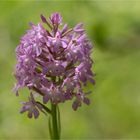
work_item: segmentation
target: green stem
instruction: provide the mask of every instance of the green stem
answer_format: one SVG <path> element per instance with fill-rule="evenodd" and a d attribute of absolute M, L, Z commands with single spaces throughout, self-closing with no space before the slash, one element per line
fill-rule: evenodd
<path fill-rule="evenodd" d="M 55 140 L 59 140 L 60 138 L 59 130 L 58 123 L 57 117 L 58 119 L 57 114 L 57 105 L 56 105 L 52 103 L 51 106 L 52 122 L 52 134 L 53 132 L 52 139 Z"/>

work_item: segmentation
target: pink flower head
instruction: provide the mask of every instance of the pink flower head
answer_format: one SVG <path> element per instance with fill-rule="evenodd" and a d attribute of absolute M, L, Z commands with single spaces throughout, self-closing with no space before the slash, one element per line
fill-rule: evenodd
<path fill-rule="evenodd" d="M 61 103 L 70 100 L 75 99 L 72 106 L 74 110 L 75 110 L 82 105 L 82 103 L 89 105 L 90 103 L 89 99 L 86 97 L 87 95 L 83 88 L 88 82 L 95 83 L 93 79 L 94 75 L 92 71 L 92 66 L 93 62 L 90 57 L 92 46 L 86 35 L 82 23 L 78 24 L 73 28 L 68 28 L 67 24 L 62 25 L 62 16 L 58 13 L 53 13 L 48 20 L 42 14 L 41 16 L 42 22 L 47 25 L 49 29 L 45 29 L 41 22 L 37 25 L 31 24 L 31 27 L 23 37 L 21 38 L 19 46 L 17 46 L 16 50 L 17 60 L 17 64 L 15 70 L 15 75 L 17 82 L 15 88 L 15 92 L 18 93 L 18 90 L 21 88 L 27 87 L 32 93 L 29 98 L 29 102 L 23 103 L 24 105 L 21 111 L 22 112 L 28 111 L 28 115 L 30 118 L 34 115 L 36 119 L 39 115 L 39 111 L 42 109 L 38 107 L 36 103 L 39 95 L 42 103 L 47 104 L 49 101 L 55 104 Z M 37 97 L 33 96 L 35 92 L 38 96 Z"/>

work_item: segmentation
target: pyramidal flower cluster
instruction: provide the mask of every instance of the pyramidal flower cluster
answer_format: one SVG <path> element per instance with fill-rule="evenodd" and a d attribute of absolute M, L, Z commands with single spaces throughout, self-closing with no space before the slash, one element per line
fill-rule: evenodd
<path fill-rule="evenodd" d="M 47 104 L 49 101 L 54 104 L 65 102 L 65 101 L 74 99 L 71 107 L 75 110 L 82 105 L 82 103 L 89 105 L 90 103 L 89 99 L 85 96 L 88 94 L 83 91 L 83 86 L 85 86 L 88 81 L 94 84 L 93 74 L 91 70 L 92 66 L 92 61 L 90 57 L 92 46 L 87 37 L 81 23 L 76 25 L 74 28 L 68 28 L 68 24 L 62 24 L 62 16 L 58 13 L 53 13 L 47 20 L 42 14 L 41 18 L 44 25 L 43 27 L 42 23 L 38 23 L 38 25 L 30 24 L 31 28 L 27 32 L 21 39 L 19 45 L 16 49 L 17 63 L 15 70 L 15 75 L 17 82 L 14 89 L 17 95 L 20 88 L 26 87 L 30 90 L 29 101 L 27 102 L 22 102 L 23 106 L 20 113 L 28 111 L 28 117 L 32 118 L 33 115 L 36 119 L 39 115 L 39 112 L 43 110 L 42 106 L 38 103 L 37 99 L 39 99 L 42 104 Z M 35 96 L 36 93 L 39 96 Z"/>

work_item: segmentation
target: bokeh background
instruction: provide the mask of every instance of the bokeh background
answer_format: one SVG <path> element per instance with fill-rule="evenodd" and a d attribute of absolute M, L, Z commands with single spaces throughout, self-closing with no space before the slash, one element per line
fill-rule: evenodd
<path fill-rule="evenodd" d="M 63 17 L 63 21 L 69 23 L 70 28 L 79 22 L 83 21 L 89 37 L 94 45 L 94 49 L 92 55 L 92 57 L 95 63 L 93 69 L 96 74 L 96 86 L 88 85 L 88 88 L 93 91 L 90 96 L 91 102 L 90 106 L 83 105 L 77 112 L 73 111 L 71 107 L 71 101 L 60 105 L 62 124 L 62 138 L 65 139 L 140 139 L 140 13 L 140 1 L 128 0 L 99 0 L 94 1 L 90 0 L 76 0 L 78 1 L 70 0 L 65 1 L 53 0 L 47 1 L 43 0 L 21 1 L 4 1 L 0 1 L 0 139 L 45 139 L 49 138 L 48 129 L 48 122 L 47 117 L 42 114 L 37 120 L 33 119 L 28 119 L 25 114 L 19 114 L 19 110 L 21 106 L 20 102 L 26 100 L 29 93 L 28 90 L 22 90 L 20 96 L 17 97 L 13 94 L 12 89 L 15 82 L 13 74 L 15 63 L 16 65 L 15 49 L 19 42 L 20 37 L 25 33 L 26 29 L 29 29 L 29 22 L 31 21 L 35 23 L 41 22 L 40 18 L 40 14 L 43 14 L 48 17 L 52 12 L 60 12 Z"/>

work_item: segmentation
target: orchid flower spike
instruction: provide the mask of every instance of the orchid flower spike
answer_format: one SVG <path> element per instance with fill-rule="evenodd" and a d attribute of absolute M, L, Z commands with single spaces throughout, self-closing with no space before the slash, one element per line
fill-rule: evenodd
<path fill-rule="evenodd" d="M 39 115 L 39 111 L 43 109 L 37 104 L 38 100 L 43 104 L 50 102 L 54 104 L 64 103 L 66 101 L 71 100 L 73 101 L 72 106 L 75 111 L 79 107 L 84 103 L 88 105 L 90 104 L 90 101 L 87 96 L 88 96 L 87 91 L 84 91 L 83 88 L 88 82 L 95 83 L 94 78 L 93 80 L 94 74 L 92 71 L 92 66 L 93 62 L 90 56 L 93 47 L 86 34 L 81 23 L 70 29 L 67 24 L 62 24 L 62 16 L 58 13 L 53 13 L 47 20 L 44 15 L 40 15 L 43 23 L 38 23 L 37 25 L 31 24 L 30 28 L 27 32 L 21 39 L 19 44 L 16 49 L 17 63 L 15 69 L 15 75 L 17 82 L 15 87 L 15 91 L 18 95 L 19 88 L 28 88 L 32 94 L 29 95 L 29 102 L 24 102 L 20 113 L 27 112 L 30 119 L 33 115 L 36 119 Z M 46 29 L 44 25 L 48 25 Z"/>

